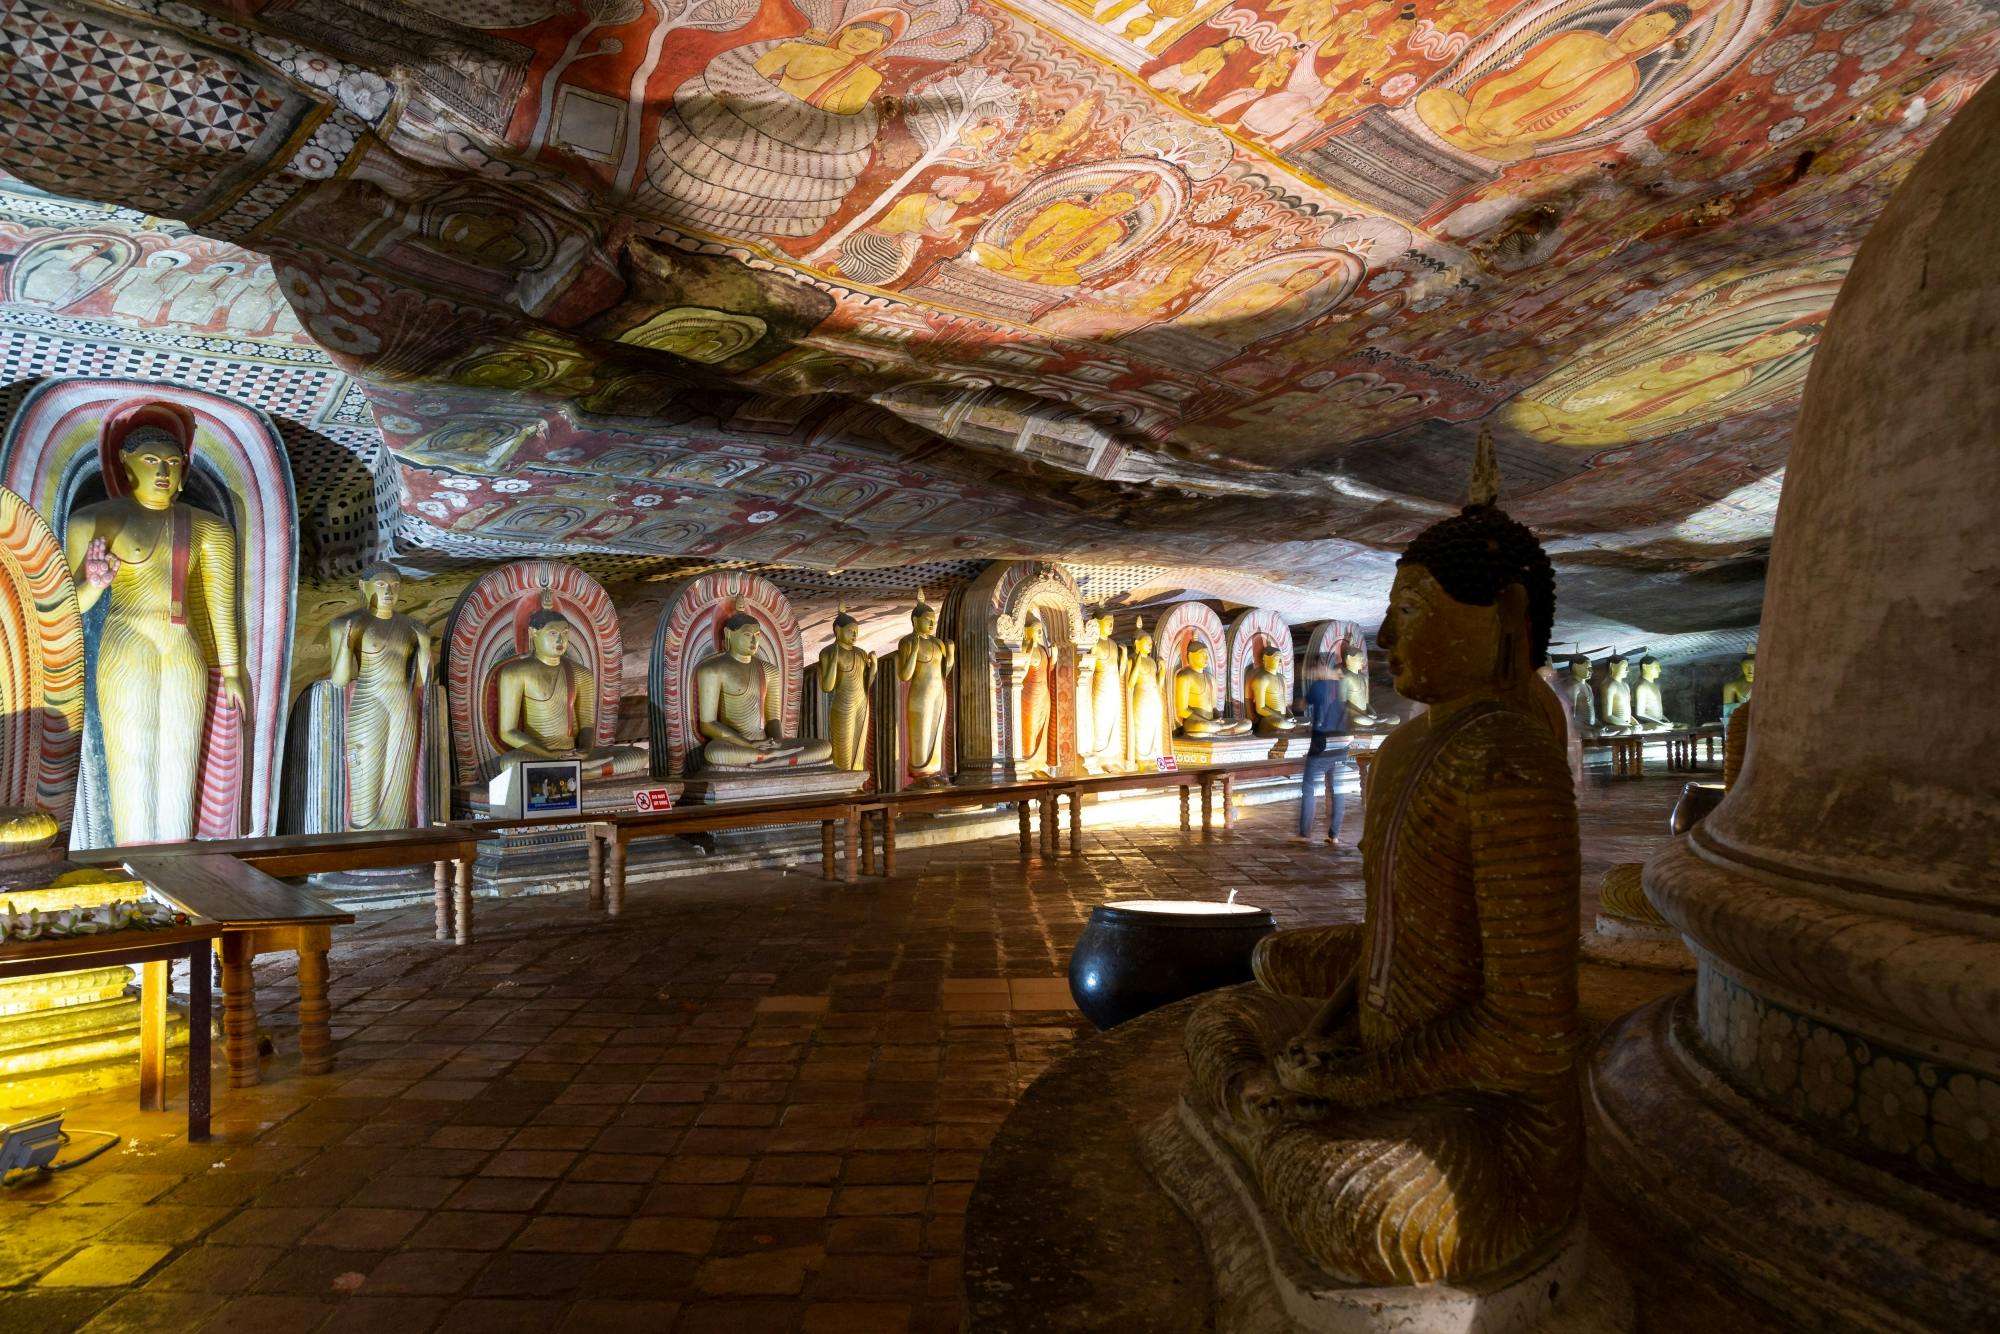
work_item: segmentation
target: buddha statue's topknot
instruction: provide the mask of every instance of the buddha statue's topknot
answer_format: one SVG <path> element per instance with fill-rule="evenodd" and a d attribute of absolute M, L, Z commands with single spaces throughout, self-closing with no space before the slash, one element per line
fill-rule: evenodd
<path fill-rule="evenodd" d="M 1474 503 L 1423 531 L 1412 541 L 1396 564 L 1422 566 L 1454 600 L 1471 605 L 1493 606 L 1509 584 L 1521 583 L 1527 595 L 1532 665 L 1539 666 L 1544 662 L 1551 632 L 1555 600 L 1553 567 L 1536 536 L 1527 528 L 1490 503 Z"/>

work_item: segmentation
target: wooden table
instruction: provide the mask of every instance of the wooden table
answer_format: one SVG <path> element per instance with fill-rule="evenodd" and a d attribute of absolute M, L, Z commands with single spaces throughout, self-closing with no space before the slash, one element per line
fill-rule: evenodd
<path fill-rule="evenodd" d="M 187 1072 L 187 1134 L 190 1141 L 206 1141 L 210 1134 L 210 1008 L 209 955 L 222 927 L 215 923 L 197 920 L 189 925 L 32 941 L 0 942 L 0 979 L 13 979 L 94 967 L 137 964 L 141 967 L 140 1104 L 144 1111 L 166 1110 L 167 1002 L 171 963 L 185 958 L 190 968 L 189 1045 Z"/>
<path fill-rule="evenodd" d="M 1645 736 L 1636 734 L 1611 737 L 1609 741 L 1612 756 L 1614 777 L 1637 780 L 1643 776 Z"/>
<path fill-rule="evenodd" d="M 220 930 L 224 1043 L 233 1088 L 259 1083 L 253 962 L 258 955 L 290 951 L 297 955 L 301 1072 L 308 1075 L 328 1073 L 332 1066 L 327 958 L 333 925 L 352 924 L 354 916 L 237 859 L 220 853 L 140 855 L 125 860 L 125 870 L 189 913 L 211 920 Z"/>
<path fill-rule="evenodd" d="M 128 853 L 156 857 L 227 855 L 275 877 L 302 877 L 319 873 L 434 864 L 434 898 L 436 939 L 452 939 L 453 893 L 456 889 L 457 944 L 471 941 L 471 894 L 477 845 L 485 837 L 467 822 L 397 830 L 290 835 L 149 845 L 136 849 L 109 848 L 71 851 L 68 859 L 82 865 L 113 867 L 124 865 Z"/>
<path fill-rule="evenodd" d="M 818 797 L 784 798 L 679 806 L 660 812 L 621 812 L 585 822 L 590 865 L 590 905 L 616 917 L 622 910 L 625 893 L 626 850 L 631 842 L 642 839 L 710 832 L 723 829 L 819 822 L 822 833 L 822 877 L 855 883 L 861 804 L 868 799 L 852 794 L 834 794 Z M 846 827 L 844 877 L 835 877 L 836 826 Z M 556 817 L 569 823 L 578 823 L 576 817 Z M 516 828 L 525 822 L 508 822 Z"/>

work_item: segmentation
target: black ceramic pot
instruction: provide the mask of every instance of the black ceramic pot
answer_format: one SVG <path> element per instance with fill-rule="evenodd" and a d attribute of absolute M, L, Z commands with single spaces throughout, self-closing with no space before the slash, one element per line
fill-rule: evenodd
<path fill-rule="evenodd" d="M 1080 1010 L 1101 1031 L 1191 995 L 1250 980 L 1252 952 L 1258 940 L 1276 929 L 1270 911 L 1245 904 L 1159 900 L 1129 900 L 1096 907 L 1072 954 L 1069 977 L 1072 994 Z"/>
<path fill-rule="evenodd" d="M 1670 816 L 1670 831 L 1676 835 L 1684 834 L 1721 803 L 1725 790 L 1721 784 L 1687 782 Z"/>

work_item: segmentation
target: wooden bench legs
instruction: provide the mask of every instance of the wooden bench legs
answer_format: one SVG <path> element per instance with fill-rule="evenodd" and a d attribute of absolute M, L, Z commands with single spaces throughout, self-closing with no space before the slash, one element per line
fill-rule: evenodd
<path fill-rule="evenodd" d="M 1180 827 L 1183 832 L 1191 832 L 1191 815 L 1190 811 L 1191 793 L 1190 785 L 1184 782 L 1178 785 Z"/>
<path fill-rule="evenodd" d="M 246 1087 L 259 1083 L 256 1007 L 253 962 L 259 955 L 288 951 L 297 954 L 299 1041 L 302 1074 L 326 1074 L 332 1069 L 328 958 L 332 928 L 325 926 L 269 927 L 226 931 L 218 943 L 223 975 L 222 1001 L 224 1042 L 231 1087 Z M 145 1073 L 142 1062 L 142 1106 L 147 1095 Z M 142 997 L 142 1026 L 146 1003 Z"/>
<path fill-rule="evenodd" d="M 475 859 L 469 855 L 455 861 L 442 859 L 434 864 L 434 899 L 435 935 L 438 940 L 453 940 L 460 945 L 472 943 L 473 935 L 471 902 Z M 593 866 L 593 886 L 598 882 Z"/>

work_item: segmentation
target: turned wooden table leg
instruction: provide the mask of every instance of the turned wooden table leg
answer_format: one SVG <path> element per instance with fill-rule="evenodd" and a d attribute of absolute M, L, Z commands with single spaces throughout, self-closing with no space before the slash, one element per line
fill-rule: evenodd
<path fill-rule="evenodd" d="M 1057 805 L 1057 794 L 1049 792 L 1040 797 L 1040 828 L 1042 852 L 1051 857 L 1059 850 L 1059 825 Z"/>
<path fill-rule="evenodd" d="M 628 842 L 615 831 L 609 834 L 606 908 L 608 916 L 616 917 L 622 914 L 625 905 L 628 847 Z"/>
<path fill-rule="evenodd" d="M 256 1046 L 256 1019 L 252 960 L 254 956 L 252 935 L 247 932 L 224 932 L 220 942 L 223 976 L 223 1026 L 230 1087 L 247 1087 L 259 1082 Z"/>
<path fill-rule="evenodd" d="M 885 878 L 895 875 L 895 852 L 896 846 L 895 813 L 893 808 L 887 806 L 880 812 L 882 835 L 882 872 Z"/>
<path fill-rule="evenodd" d="M 297 941 L 301 1072 L 307 1075 L 326 1074 L 332 1069 L 328 962 L 327 957 L 331 941 L 331 928 L 303 928 Z"/>
<path fill-rule="evenodd" d="M 210 948 L 204 940 L 191 945 L 188 954 L 190 964 L 188 1078 L 188 1138 L 192 1143 L 210 1139 L 211 1088 L 211 1029 Z"/>
<path fill-rule="evenodd" d="M 604 862 L 604 842 L 596 828 L 587 830 L 589 878 L 588 883 L 588 906 L 593 910 L 602 911 L 605 905 Z"/>
<path fill-rule="evenodd" d="M 1075 855 L 1080 854 L 1082 828 L 1080 793 L 1076 788 L 1069 791 L 1070 815 L 1069 831 L 1070 839 L 1070 854 Z"/>
<path fill-rule="evenodd" d="M 457 860 L 455 896 L 456 943 L 461 946 L 469 944 L 473 941 L 473 920 L 472 899 L 474 860 L 470 857 L 464 857 Z"/>
<path fill-rule="evenodd" d="M 835 822 L 830 819 L 821 820 L 822 838 L 822 876 L 824 880 L 832 881 L 837 879 L 835 867 L 836 857 L 836 843 Z"/>
<path fill-rule="evenodd" d="M 859 811 L 849 807 L 845 822 L 844 871 L 844 883 L 853 884 L 857 882 L 857 845 L 861 836 L 861 824 Z"/>
<path fill-rule="evenodd" d="M 1025 860 L 1032 856 L 1033 848 L 1031 826 L 1031 800 L 1023 799 L 1017 802 L 1017 810 L 1019 830 L 1020 857 Z"/>
<path fill-rule="evenodd" d="M 1233 775 L 1225 775 L 1222 780 L 1221 804 L 1222 810 L 1222 822 L 1225 830 L 1233 829 Z"/>
<path fill-rule="evenodd" d="M 865 810 L 860 813 L 860 827 L 861 839 L 859 852 L 861 873 L 872 876 L 875 872 L 875 851 L 873 831 L 874 812 Z"/>
<path fill-rule="evenodd" d="M 452 914 L 451 894 L 453 862 L 446 860 L 440 860 L 434 864 L 435 938 L 441 941 L 450 939 L 452 928 L 451 918 Z"/>
<path fill-rule="evenodd" d="M 1213 796 L 1213 782 L 1205 776 L 1201 781 L 1202 828 L 1205 833 L 1211 829 L 1213 816 L 1212 806 Z"/>
<path fill-rule="evenodd" d="M 1180 827 L 1183 832 L 1191 832 L 1191 792 L 1189 783 L 1183 782 L 1178 785 L 1178 792 Z"/>
<path fill-rule="evenodd" d="M 140 1082 L 140 1108 L 145 1111 L 166 1111 L 167 1019 L 167 996 L 170 983 L 170 960 L 158 960 L 141 963 Z"/>

